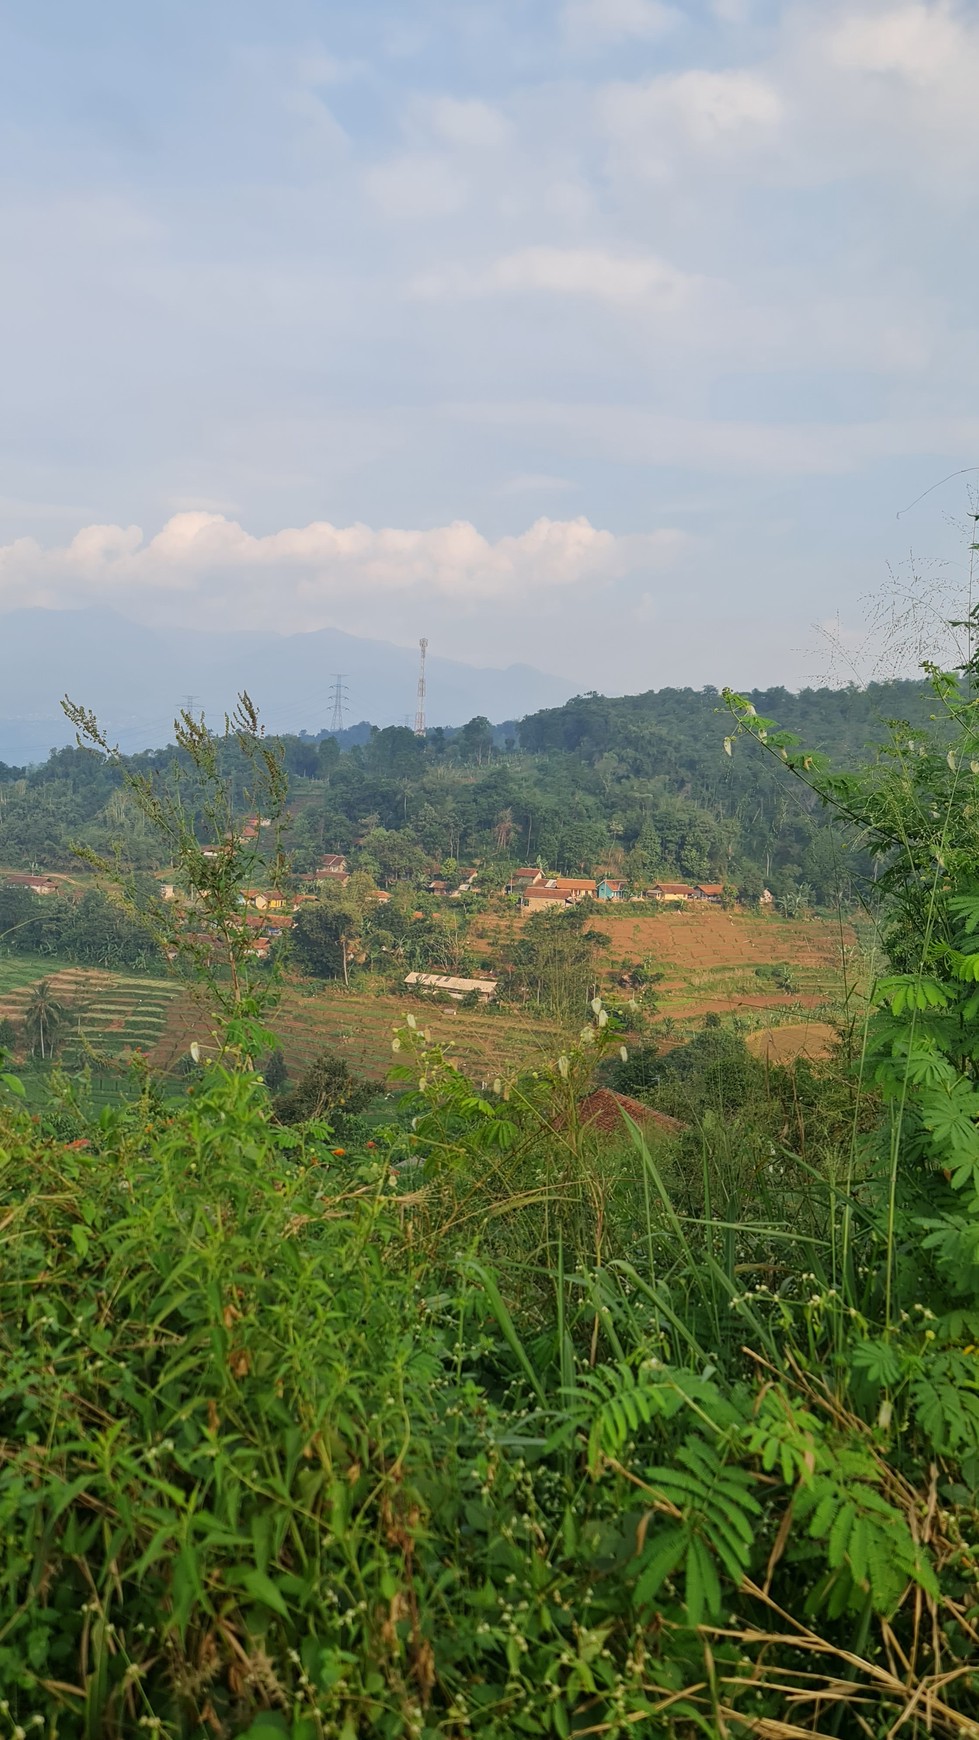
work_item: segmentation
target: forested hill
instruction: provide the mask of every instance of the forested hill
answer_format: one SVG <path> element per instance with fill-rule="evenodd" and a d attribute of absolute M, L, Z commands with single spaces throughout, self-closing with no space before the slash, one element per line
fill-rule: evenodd
<path fill-rule="evenodd" d="M 386 888 L 401 884 L 418 889 L 462 864 L 480 865 L 483 888 L 501 887 L 517 862 L 538 862 L 553 872 L 619 875 L 638 888 L 660 878 L 720 881 L 749 901 L 767 885 L 788 911 L 793 901 L 848 899 L 872 867 L 828 820 L 818 800 L 757 746 L 739 742 L 732 757 L 723 752 L 730 719 L 720 694 L 712 690 L 663 690 L 615 699 L 590 694 L 496 731 L 485 718 L 475 718 L 455 733 L 436 728 L 422 739 L 405 727 L 369 728 L 366 741 L 341 744 L 332 737 L 288 736 L 282 739 L 292 815 L 288 844 L 297 873 L 309 874 L 324 853 L 342 853 Z M 0 768 L 0 867 L 59 871 L 73 867 L 75 843 L 118 854 L 137 870 L 162 870 L 157 848 L 121 786 L 121 773 L 86 751 L 64 748 L 37 769 Z M 886 736 L 889 719 L 923 724 L 932 704 L 918 681 L 867 688 L 755 691 L 754 708 L 840 764 L 855 766 Z M 130 758 L 131 768 L 165 779 L 176 761 L 173 749 Z M 222 753 L 239 802 L 247 803 L 240 770 L 228 745 Z"/>
<path fill-rule="evenodd" d="M 719 690 L 707 686 L 701 690 L 669 688 L 613 698 L 597 694 L 578 696 L 562 706 L 538 711 L 526 717 L 519 726 L 519 743 L 526 752 L 570 752 L 591 765 L 611 752 L 635 774 L 663 773 L 668 765 L 693 777 L 708 763 L 716 768 L 718 744 L 727 714 Z M 758 714 L 797 734 L 805 746 L 828 754 L 835 760 L 850 764 L 864 757 L 880 739 L 888 721 L 925 722 L 935 698 L 919 678 L 843 688 L 807 688 L 795 694 L 782 687 L 751 691 L 748 696 Z"/>

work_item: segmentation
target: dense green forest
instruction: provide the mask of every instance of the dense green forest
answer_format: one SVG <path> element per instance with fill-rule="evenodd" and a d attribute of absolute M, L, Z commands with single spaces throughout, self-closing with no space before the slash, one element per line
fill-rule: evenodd
<path fill-rule="evenodd" d="M 722 880 L 744 898 L 756 898 L 766 884 L 789 910 L 802 899 L 825 905 L 852 900 L 871 865 L 857 843 L 843 840 L 816 793 L 786 786 L 768 761 L 723 753 L 730 720 L 717 691 L 666 690 L 613 699 L 592 694 L 530 716 L 502 733 L 478 717 L 457 731 L 433 730 L 423 740 L 404 727 L 383 728 L 343 749 L 333 736 L 283 738 L 293 815 L 287 843 L 296 871 L 309 872 L 324 852 L 342 852 L 386 888 L 401 882 L 417 887 L 442 870 L 476 862 L 504 879 L 509 866 L 526 860 L 566 874 L 607 869 L 641 886 L 658 877 Z M 84 749 L 62 749 L 37 768 L 0 768 L 0 864 L 63 871 L 76 864 L 75 845 L 116 853 L 134 870 L 162 869 L 161 847 L 125 788 L 122 769 Z M 861 689 L 756 692 L 749 698 L 756 709 L 848 767 L 857 764 L 888 720 L 904 720 L 915 730 L 928 718 L 929 701 L 919 682 L 898 682 Z M 163 775 L 182 764 L 173 748 L 126 759 L 132 772 Z M 245 774 L 231 744 L 223 745 L 224 770 L 244 802 Z"/>

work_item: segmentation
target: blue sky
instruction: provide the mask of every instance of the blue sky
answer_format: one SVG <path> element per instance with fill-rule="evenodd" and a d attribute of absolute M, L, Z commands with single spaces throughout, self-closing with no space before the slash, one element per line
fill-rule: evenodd
<path fill-rule="evenodd" d="M 897 512 L 948 472 L 979 463 L 977 268 L 979 5 L 955 0 L 691 0 L 430 0 L 249 3 L 13 0 L 0 40 L 0 315 L 6 340 L 0 435 L 0 607 L 105 605 L 141 620 L 291 630 L 332 625 L 488 664 L 520 659 L 609 693 L 672 682 L 801 682 L 830 668 L 822 625 L 834 623 L 862 673 L 879 650 L 865 641 L 865 603 L 913 558 L 940 560 L 952 593 L 960 584 L 967 477 L 946 485 L 899 519 Z"/>

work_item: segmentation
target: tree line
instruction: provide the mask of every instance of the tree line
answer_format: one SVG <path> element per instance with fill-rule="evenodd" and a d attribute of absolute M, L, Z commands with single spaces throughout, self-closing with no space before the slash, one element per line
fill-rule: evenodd
<path fill-rule="evenodd" d="M 871 866 L 859 843 L 844 841 L 815 792 L 785 788 L 774 767 L 724 755 L 725 712 L 716 690 L 667 689 L 618 698 L 588 694 L 500 729 L 477 717 L 457 731 L 435 729 L 422 739 L 405 727 L 372 728 L 365 742 L 299 734 L 281 739 L 292 813 L 285 840 L 296 873 L 310 874 L 323 853 L 340 852 L 383 887 L 421 887 L 432 877 L 478 861 L 488 878 L 503 877 L 519 861 L 570 874 L 606 869 L 642 886 L 662 877 L 723 881 L 744 899 L 755 899 L 766 885 L 787 906 L 852 901 Z M 194 770 L 183 750 L 172 746 L 112 763 L 82 748 L 57 750 L 36 769 L 0 768 L 0 865 L 58 871 L 72 867 L 77 846 L 116 857 L 138 872 L 164 869 L 159 843 L 124 782 L 125 768 L 150 779 L 180 775 L 187 814 L 195 814 Z M 747 698 L 760 714 L 773 714 L 845 766 L 859 763 L 884 721 L 904 720 L 912 732 L 926 719 L 928 705 L 919 681 L 838 689 L 757 691 Z M 243 803 L 248 771 L 233 738 L 220 743 L 221 772 Z"/>

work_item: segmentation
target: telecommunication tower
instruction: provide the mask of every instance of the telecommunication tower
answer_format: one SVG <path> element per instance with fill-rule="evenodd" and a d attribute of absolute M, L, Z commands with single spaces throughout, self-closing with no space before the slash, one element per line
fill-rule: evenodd
<path fill-rule="evenodd" d="M 426 656 L 428 644 L 428 639 L 423 637 L 419 640 L 420 658 L 414 731 L 416 736 L 422 737 L 426 736 L 425 704 L 426 700 Z"/>
<path fill-rule="evenodd" d="M 329 728 L 331 733 L 342 731 L 344 724 L 344 716 L 348 708 L 349 698 L 343 674 L 335 674 L 330 694 L 332 709 L 331 723 Z"/>

